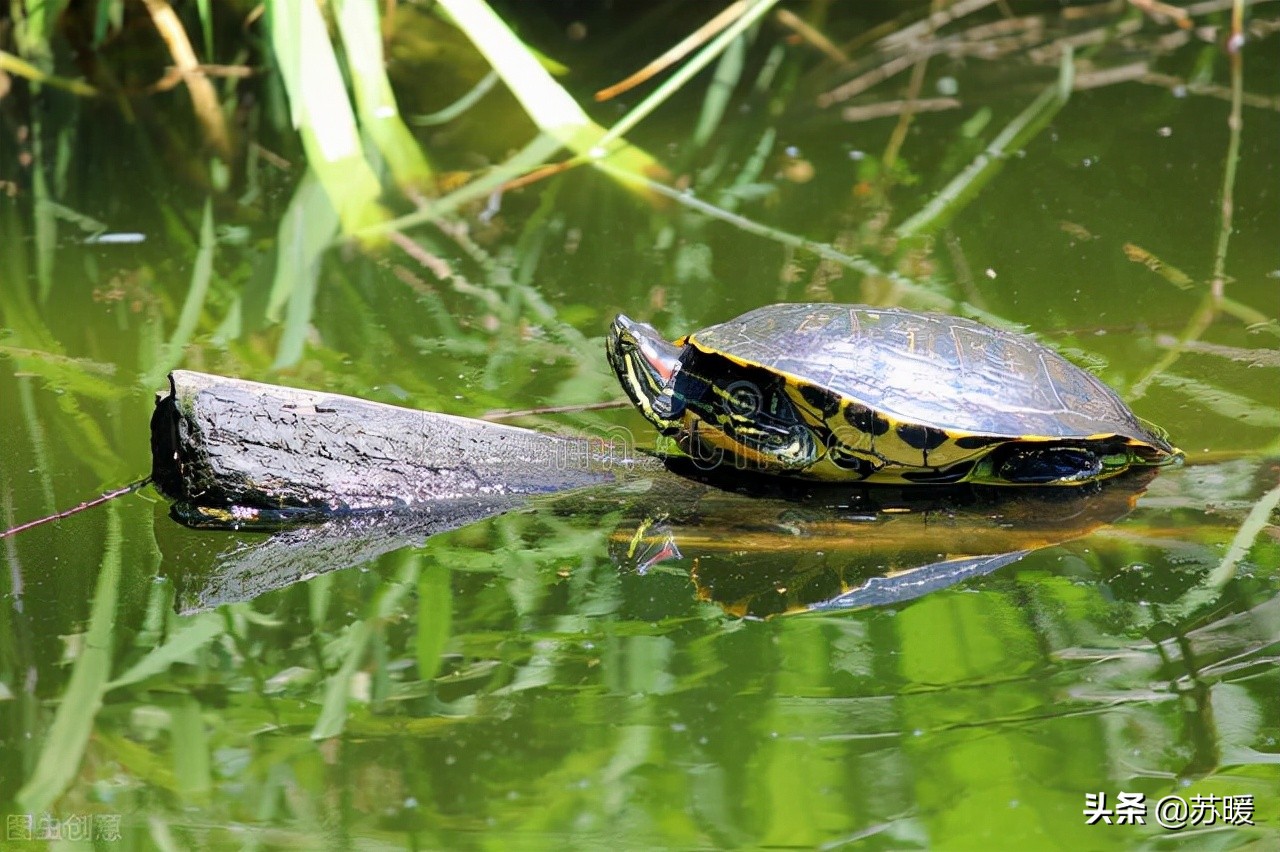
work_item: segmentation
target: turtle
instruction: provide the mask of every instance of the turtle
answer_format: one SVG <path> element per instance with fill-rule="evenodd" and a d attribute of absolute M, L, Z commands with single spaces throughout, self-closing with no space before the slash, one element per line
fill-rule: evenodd
<path fill-rule="evenodd" d="M 607 357 L 625 392 L 642 414 L 698 464 L 824 481 L 910 484 L 1077 485 L 1111 477 L 1132 467 L 1170 464 L 1184 457 L 1161 429 L 1137 417 L 1106 383 L 1030 337 L 957 316 L 854 304 L 790 303 L 765 306 L 669 342 L 651 326 L 618 314 L 607 338 Z"/>

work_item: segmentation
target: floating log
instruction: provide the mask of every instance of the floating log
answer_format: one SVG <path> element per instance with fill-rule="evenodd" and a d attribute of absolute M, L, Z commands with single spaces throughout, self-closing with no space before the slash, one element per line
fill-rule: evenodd
<path fill-rule="evenodd" d="M 415 510 L 444 501 L 550 493 L 614 481 L 635 471 L 662 471 L 661 461 L 635 453 L 621 433 L 611 438 L 557 436 L 500 424 L 379 403 L 341 395 L 290 388 L 188 371 L 173 371 L 168 394 L 159 394 L 151 425 L 154 484 L 175 503 L 175 517 L 193 525 L 240 527 L 268 526 L 299 520 L 322 520 L 353 513 Z"/>

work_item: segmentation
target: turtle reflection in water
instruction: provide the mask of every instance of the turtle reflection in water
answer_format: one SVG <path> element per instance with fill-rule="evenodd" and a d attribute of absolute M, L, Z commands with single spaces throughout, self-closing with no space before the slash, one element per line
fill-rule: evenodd
<path fill-rule="evenodd" d="M 1015 564 L 1031 553 L 1082 537 L 1126 517 L 1157 472 L 1149 466 L 1126 476 L 1071 489 L 1000 489 L 967 487 L 853 486 L 758 478 L 748 493 L 707 487 L 687 499 L 667 497 L 661 510 L 643 505 L 611 535 L 610 552 L 615 563 L 637 573 L 657 572 L 689 575 L 699 599 L 715 603 L 734 617 L 765 618 L 786 613 L 841 610 L 897 605 Z"/>
<path fill-rule="evenodd" d="M 1164 465 L 1183 457 L 1161 430 L 1138 419 L 1107 385 L 1028 336 L 1001 331 L 964 318 L 899 309 L 835 304 L 779 304 L 761 308 L 669 343 L 652 327 L 618 315 L 606 345 L 610 364 L 633 402 L 664 434 L 676 436 L 685 452 L 700 460 L 723 460 L 740 468 L 820 480 L 942 484 L 1072 485 L 1114 476 L 1132 467 Z"/>

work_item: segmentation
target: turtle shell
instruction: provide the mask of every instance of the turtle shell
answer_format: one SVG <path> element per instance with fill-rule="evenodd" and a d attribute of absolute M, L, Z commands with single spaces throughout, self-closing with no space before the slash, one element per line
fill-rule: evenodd
<path fill-rule="evenodd" d="M 762 367 L 792 382 L 820 387 L 900 421 L 958 433 L 1017 439 L 1083 439 L 1118 436 L 1171 453 L 1172 446 L 1140 421 L 1110 388 L 1097 378 L 1031 338 L 953 316 L 854 305 L 809 303 L 769 305 L 690 335 L 680 342 L 744 365 Z"/>

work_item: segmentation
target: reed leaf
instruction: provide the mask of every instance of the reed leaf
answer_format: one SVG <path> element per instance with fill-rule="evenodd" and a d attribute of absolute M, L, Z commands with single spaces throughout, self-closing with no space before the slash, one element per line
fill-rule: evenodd
<path fill-rule="evenodd" d="M 606 131 L 589 117 L 577 102 L 552 77 L 531 50 L 525 46 L 483 0 L 440 0 L 440 4 L 464 32 L 503 80 L 538 128 L 577 155 L 597 160 L 607 155 L 619 169 L 613 173 L 626 181 L 629 173 L 642 174 L 662 170 L 656 160 L 644 151 L 625 142 L 610 150 L 612 143 L 619 140 L 620 134 Z"/>
<path fill-rule="evenodd" d="M 279 369 L 296 364 L 301 357 L 312 317 L 324 253 L 339 230 L 340 218 L 324 185 L 320 171 L 310 167 L 296 190 L 279 228 L 276 266 L 269 295 L 266 316 L 273 321 L 280 321 L 286 305 L 288 310 L 283 316 L 284 328 L 272 368 Z"/>
<path fill-rule="evenodd" d="M 127 670 L 104 686 L 104 692 L 137 683 L 166 671 L 174 664 L 189 658 L 225 632 L 225 621 L 220 613 L 210 612 L 191 617 L 182 621 L 165 642 L 152 650 Z"/>
<path fill-rule="evenodd" d="M 922 209 L 898 226 L 897 233 L 902 238 L 928 233 L 942 227 L 959 213 L 1001 169 L 1009 156 L 1024 146 L 1041 131 L 1066 103 L 1071 93 L 1074 70 L 1072 53 L 1067 49 L 1062 56 L 1058 80 L 1049 86 L 1005 127 L 972 163 L 953 179 Z"/>
<path fill-rule="evenodd" d="M 351 75 L 361 132 L 368 138 L 387 165 L 394 180 L 403 189 L 422 190 L 431 179 L 432 171 L 421 149 L 402 119 L 396 99 L 386 75 L 378 10 L 376 0 L 337 0 L 334 5 L 339 30 L 345 49 L 344 53 Z"/>
<path fill-rule="evenodd" d="M 213 270 L 213 260 L 216 248 L 213 220 L 212 201 L 206 200 L 203 214 L 198 247 L 191 278 L 177 324 L 161 357 L 142 377 L 141 382 L 144 387 L 153 387 L 161 383 L 168 371 L 180 363 L 184 349 L 189 342 L 203 313 Z"/>
<path fill-rule="evenodd" d="M 315 3 L 273 0 L 266 4 L 273 49 L 289 100 L 292 121 L 302 140 L 310 167 L 315 171 L 347 233 L 353 233 L 385 218 L 386 212 L 378 202 L 381 187 L 366 159 L 356 120 L 324 21 Z"/>
<path fill-rule="evenodd" d="M 107 527 L 102 558 L 87 631 L 81 651 L 74 664 L 69 682 L 49 727 L 35 769 L 16 797 L 18 810 L 28 813 L 45 813 L 72 781 L 79 770 L 106 687 L 110 671 L 119 582 L 121 573 L 122 531 L 119 509 L 113 502 L 107 506 Z"/>

